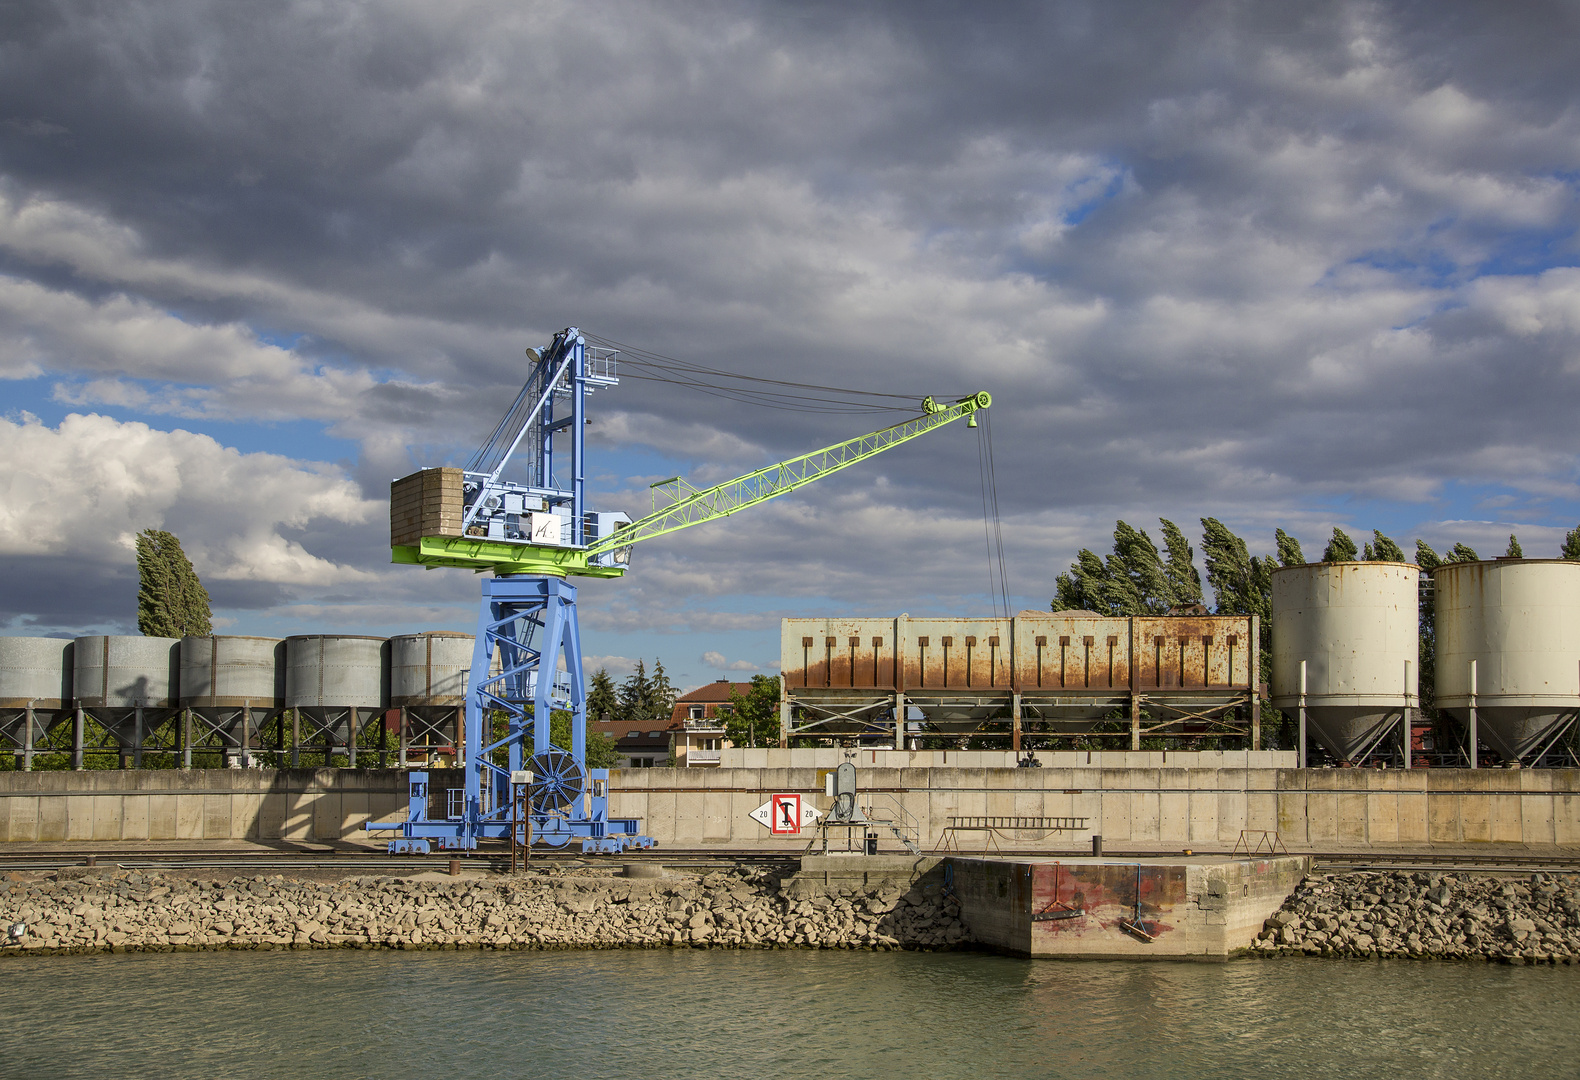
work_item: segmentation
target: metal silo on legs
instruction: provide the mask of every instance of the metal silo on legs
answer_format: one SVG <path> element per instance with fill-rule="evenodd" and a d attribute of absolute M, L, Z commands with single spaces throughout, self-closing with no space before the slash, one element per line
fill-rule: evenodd
<path fill-rule="evenodd" d="M 201 754 L 206 747 L 220 752 L 227 767 L 248 767 L 254 751 L 262 746 L 258 735 L 283 706 L 285 669 L 284 640 L 257 636 L 186 636 L 180 643 L 180 699 L 186 725 L 183 735 L 183 767 L 191 767 L 194 744 Z"/>
<path fill-rule="evenodd" d="M 40 743 L 54 726 L 71 715 L 71 692 L 73 643 L 68 639 L 28 637 L 0 637 L 0 739 L 11 744 L 18 768 L 30 772 Z"/>
<path fill-rule="evenodd" d="M 1351 562 L 1310 564 L 1276 569 L 1272 575 L 1273 704 L 1284 711 L 1298 711 L 1312 734 L 1339 761 L 1353 764 L 1397 754 L 1396 760 L 1409 767 L 1401 740 L 1409 740 L 1409 717 L 1418 704 L 1417 690 L 1419 649 L 1419 568 L 1408 563 Z M 1305 730 L 1299 747 L 1302 767 L 1306 760 Z"/>
<path fill-rule="evenodd" d="M 1464 724 L 1468 737 L 1490 746 L 1507 761 L 1536 764 L 1552 751 L 1580 714 L 1580 563 L 1570 561 L 1501 559 L 1492 561 L 1445 564 L 1433 572 L 1436 620 L 1436 698 L 1438 707 Z"/>
<path fill-rule="evenodd" d="M 390 638 L 390 707 L 398 711 L 399 765 L 405 767 L 414 755 L 425 765 L 439 765 L 436 754 L 456 760 L 464 725 L 464 710 L 474 645 L 474 635 L 455 632 L 427 632 Z"/>
<path fill-rule="evenodd" d="M 363 728 L 385 708 L 387 642 L 384 638 L 360 636 L 304 635 L 286 639 L 285 705 L 290 729 L 290 767 L 298 767 L 302 751 L 322 755 L 326 767 L 336 752 L 344 752 L 351 767 L 358 765 L 357 739 Z"/>
<path fill-rule="evenodd" d="M 173 728 L 163 726 L 177 709 L 178 639 L 129 636 L 88 636 L 75 639 L 73 650 L 73 688 L 75 709 L 73 737 L 73 767 L 83 768 L 87 754 L 113 753 L 120 755 L 122 767 L 141 767 L 144 750 L 176 751 L 178 745 Z M 98 730 L 88 727 L 88 720 L 95 722 Z"/>

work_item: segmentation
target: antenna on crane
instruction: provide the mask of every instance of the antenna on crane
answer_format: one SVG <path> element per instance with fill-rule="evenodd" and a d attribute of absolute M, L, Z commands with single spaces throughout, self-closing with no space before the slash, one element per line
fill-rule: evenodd
<path fill-rule="evenodd" d="M 635 544 L 739 512 L 789 492 L 953 422 L 992 405 L 985 391 L 947 404 L 926 398 L 917 416 L 702 490 L 676 477 L 654 486 L 654 509 L 637 521 L 620 512 L 594 512 L 585 505 L 585 402 L 597 389 L 618 385 L 617 349 L 589 344 L 578 327 L 568 327 L 542 350 L 528 349 L 529 377 L 492 434 L 462 468 L 427 468 L 391 483 L 392 562 L 494 572 L 484 581 L 465 711 L 464 787 L 434 801 L 426 772 L 410 772 L 408 819 L 398 823 L 368 823 L 368 830 L 397 830 L 390 853 L 469 850 L 482 841 L 518 837 L 519 777 L 532 777 L 526 803 L 532 841 L 560 847 L 578 840 L 584 852 L 616 852 L 653 845 L 636 820 L 609 817 L 608 770 L 586 767 L 586 697 L 573 576 L 623 577 Z M 570 717 L 570 747 L 554 743 L 550 720 L 557 711 Z M 515 459 L 525 466 L 523 479 L 506 479 L 506 467 Z"/>

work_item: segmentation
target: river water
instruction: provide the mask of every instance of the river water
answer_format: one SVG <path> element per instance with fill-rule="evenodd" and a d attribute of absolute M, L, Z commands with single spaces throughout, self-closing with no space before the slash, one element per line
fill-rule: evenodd
<path fill-rule="evenodd" d="M 580 952 L 233 952 L 5 959 L 0 965 L 0 1075 L 7 1078 L 160 1077 L 405 1078 L 429 1080 L 667 1078 L 871 1077 L 934 1080 L 974 1077 L 1167 1077 L 1570 1077 L 1580 1072 L 1580 967 L 1506 967 L 1478 963 L 1358 962 L 1291 958 L 1221 964 L 1028 961 L 981 954 L 663 950 Z"/>

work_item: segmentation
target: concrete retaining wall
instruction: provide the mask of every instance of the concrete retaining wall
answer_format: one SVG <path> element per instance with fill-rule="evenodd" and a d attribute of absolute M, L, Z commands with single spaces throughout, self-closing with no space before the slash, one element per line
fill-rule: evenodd
<path fill-rule="evenodd" d="M 1580 847 L 1580 770 L 1307 770 L 1244 768 L 862 768 L 858 780 L 872 811 L 911 824 L 925 851 L 936 847 L 951 816 L 1085 817 L 1085 828 L 1070 833 L 1006 832 L 997 839 L 1002 848 L 1087 850 L 1094 832 L 1112 849 L 1163 850 L 1188 846 L 1229 851 L 1244 830 L 1276 830 L 1290 850 L 1329 850 L 1383 845 L 1499 842 Z M 0 772 L 0 841 L 263 839 L 369 840 L 361 825 L 371 819 L 398 820 L 405 810 L 405 774 L 398 770 L 300 770 Z M 647 833 L 670 847 L 801 847 L 806 838 L 775 838 L 747 815 L 775 792 L 797 792 L 819 809 L 827 806 L 819 768 L 785 769 L 634 769 L 612 775 L 612 814 L 641 818 Z M 459 773 L 433 774 L 434 791 L 459 784 Z M 959 836 L 964 850 L 981 850 L 982 834 Z M 899 850 L 886 834 L 884 850 Z"/>
<path fill-rule="evenodd" d="M 335 840 L 363 836 L 362 824 L 375 817 L 396 818 L 405 812 L 405 773 L 395 770 L 298 769 L 294 770 L 176 770 L 0 773 L 0 841 L 44 842 L 146 840 Z"/>
<path fill-rule="evenodd" d="M 1284 857 L 1255 860 L 1209 859 L 1129 862 L 1111 859 L 996 861 L 951 857 L 951 887 L 975 941 L 1015 955 L 1098 958 L 1152 958 L 1222 960 L 1246 949 L 1310 868 L 1308 857 Z"/>

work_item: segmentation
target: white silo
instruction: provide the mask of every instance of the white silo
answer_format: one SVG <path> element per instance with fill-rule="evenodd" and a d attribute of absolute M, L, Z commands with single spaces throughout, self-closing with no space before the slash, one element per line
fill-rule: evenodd
<path fill-rule="evenodd" d="M 1580 561 L 1501 559 L 1443 565 L 1433 572 L 1436 618 L 1436 699 L 1438 707 L 1469 727 L 1473 716 L 1479 737 L 1509 761 L 1537 761 L 1573 724 L 1580 709 Z"/>
<path fill-rule="evenodd" d="M 1383 751 L 1398 750 L 1405 759 L 1399 738 L 1408 739 L 1410 714 L 1418 705 L 1419 607 L 1419 568 L 1412 564 L 1387 562 L 1312 563 L 1278 569 L 1272 574 L 1273 705 L 1288 712 L 1302 709 L 1311 732 L 1338 759 L 1356 764 Z M 1302 736 L 1301 763 L 1305 762 L 1305 744 Z"/>
<path fill-rule="evenodd" d="M 18 767 L 31 772 L 37 746 L 54 726 L 71 714 L 73 662 L 73 643 L 70 639 L 2 636 L 0 640 L 0 738 L 11 743 Z"/>

